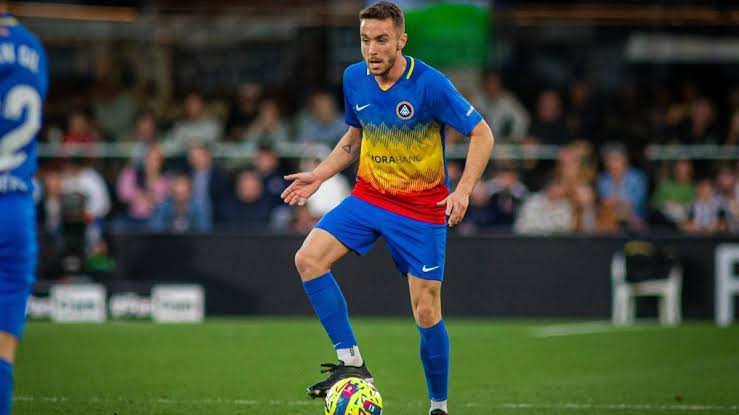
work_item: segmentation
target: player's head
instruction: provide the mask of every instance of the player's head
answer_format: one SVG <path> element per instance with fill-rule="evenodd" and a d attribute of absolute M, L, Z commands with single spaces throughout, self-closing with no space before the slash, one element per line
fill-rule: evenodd
<path fill-rule="evenodd" d="M 381 1 L 364 9 L 359 13 L 360 25 L 361 46 L 362 54 L 372 75 L 385 75 L 393 66 L 398 57 L 402 56 L 401 52 L 407 41 L 407 34 L 405 34 L 404 17 L 400 7 L 385 1 Z"/>

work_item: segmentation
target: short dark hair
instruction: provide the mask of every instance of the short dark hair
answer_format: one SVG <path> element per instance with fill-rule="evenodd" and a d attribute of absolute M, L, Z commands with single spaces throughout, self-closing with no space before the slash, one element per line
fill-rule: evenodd
<path fill-rule="evenodd" d="M 368 19 L 384 20 L 390 18 L 392 19 L 395 26 L 402 33 L 404 30 L 404 16 L 402 10 L 395 4 L 385 1 L 379 1 L 379 2 L 360 11 L 359 16 L 359 20 Z"/>

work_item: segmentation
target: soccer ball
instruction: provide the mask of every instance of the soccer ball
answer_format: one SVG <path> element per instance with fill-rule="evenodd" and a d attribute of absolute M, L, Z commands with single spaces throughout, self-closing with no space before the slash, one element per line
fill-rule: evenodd
<path fill-rule="evenodd" d="M 382 412 L 382 399 L 379 392 L 375 386 L 361 378 L 353 377 L 342 379 L 337 383 L 328 391 L 325 403 L 325 415 L 380 415 Z"/>

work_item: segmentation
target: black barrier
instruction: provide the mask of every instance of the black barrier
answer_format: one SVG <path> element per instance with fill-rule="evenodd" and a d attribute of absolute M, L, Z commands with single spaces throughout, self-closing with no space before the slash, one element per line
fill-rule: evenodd
<path fill-rule="evenodd" d="M 629 239 L 612 237 L 539 237 L 488 236 L 482 237 L 449 237 L 443 299 L 445 314 L 460 316 L 518 317 L 610 318 L 611 302 L 610 258 Z M 113 243 L 117 266 L 112 285 L 134 282 L 196 282 L 205 286 L 207 314 L 254 314 L 293 315 L 310 314 L 311 310 L 294 267 L 294 254 L 302 242 L 303 236 L 193 235 L 126 235 L 114 235 Z M 365 258 L 350 254 L 339 262 L 333 271 L 343 289 L 352 315 L 410 315 L 409 296 L 406 282 L 395 269 L 384 245 L 381 241 Z M 723 238 L 675 237 L 652 238 L 656 243 L 671 245 L 676 249 L 685 271 L 683 294 L 683 313 L 686 318 L 713 318 L 714 251 L 717 244 L 724 242 L 739 243 L 739 238 Z M 655 308 L 647 304 L 640 315 Z"/>

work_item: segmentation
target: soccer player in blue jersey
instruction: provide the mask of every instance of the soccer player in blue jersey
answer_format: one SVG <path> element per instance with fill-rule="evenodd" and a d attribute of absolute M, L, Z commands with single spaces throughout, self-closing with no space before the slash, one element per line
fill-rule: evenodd
<path fill-rule="evenodd" d="M 350 323 L 345 299 L 330 270 L 334 263 L 349 252 L 365 255 L 380 236 L 384 237 L 398 271 L 408 280 L 413 313 L 420 336 L 420 352 L 431 402 L 430 415 L 447 415 L 449 359 L 449 339 L 441 312 L 441 289 L 444 271 L 447 226 L 457 225 L 463 218 L 469 202 L 469 196 L 489 160 L 494 141 L 490 128 L 480 115 L 457 91 L 443 74 L 419 60 L 401 53 L 407 41 L 402 12 L 395 4 L 380 2 L 359 13 L 362 61 L 348 67 L 344 73 L 343 86 L 347 131 L 330 155 L 312 171 L 286 176 L 292 183 L 281 196 L 290 205 L 302 205 L 325 181 L 351 164 L 359 157 L 359 169 L 353 194 L 323 217 L 307 237 L 294 259 L 309 300 L 336 350 L 339 363 L 325 365 L 330 373 L 327 379 L 307 388 L 310 397 L 324 397 L 328 389 L 340 379 L 352 376 L 373 380 L 361 355 Z M 456 189 L 450 193 L 444 151 L 444 128 L 450 126 L 471 139 L 463 175 Z"/>
<path fill-rule="evenodd" d="M 13 365 L 18 340 L 21 336 L 25 317 L 26 304 L 34 281 L 36 254 L 35 217 L 32 178 L 36 169 L 36 135 L 41 125 L 42 107 L 48 84 L 46 56 L 38 39 L 27 29 L 18 23 L 15 18 L 7 13 L 7 4 L 0 0 L 0 415 L 10 414 L 13 376 Z"/>

